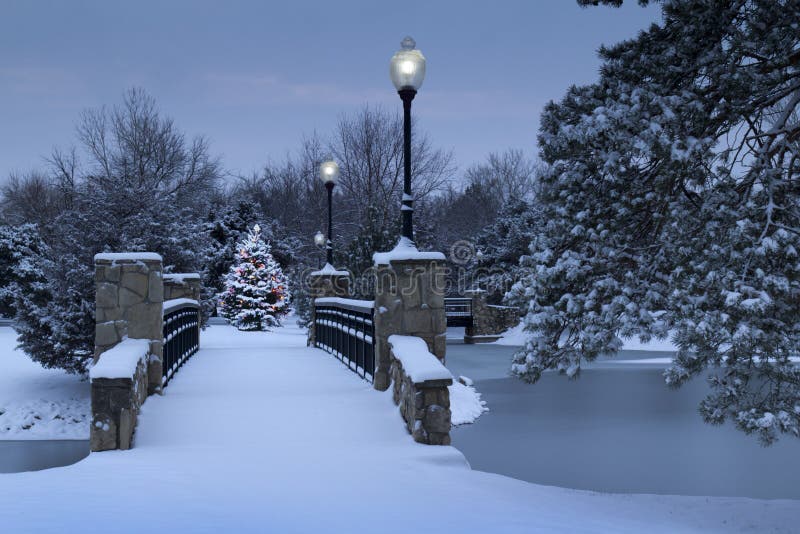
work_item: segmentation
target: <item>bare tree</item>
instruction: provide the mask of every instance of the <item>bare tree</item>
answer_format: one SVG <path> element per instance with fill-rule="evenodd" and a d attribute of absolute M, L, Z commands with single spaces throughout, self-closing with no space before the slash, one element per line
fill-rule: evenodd
<path fill-rule="evenodd" d="M 340 187 L 346 201 L 345 207 L 351 211 L 351 220 L 358 222 L 364 221 L 370 208 L 378 219 L 377 223 L 383 228 L 399 217 L 399 208 L 403 185 L 403 125 L 401 116 L 396 113 L 390 113 L 379 107 L 366 106 L 354 115 L 341 117 L 329 144 L 329 150 L 341 166 Z M 412 126 L 412 188 L 416 200 L 420 200 L 444 189 L 450 181 L 454 172 L 453 156 L 451 151 L 434 148 L 427 135 Z"/>

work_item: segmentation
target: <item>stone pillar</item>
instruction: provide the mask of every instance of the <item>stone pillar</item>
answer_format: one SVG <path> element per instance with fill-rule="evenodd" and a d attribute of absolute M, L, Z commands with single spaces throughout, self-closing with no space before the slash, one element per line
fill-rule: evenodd
<path fill-rule="evenodd" d="M 519 323 L 519 310 L 513 307 L 505 306 L 495 306 L 487 304 L 487 292 L 479 289 L 465 291 L 465 296 L 471 298 L 472 314 L 472 325 L 465 328 L 464 342 L 468 344 L 491 342 L 498 340 L 503 332 Z"/>
<path fill-rule="evenodd" d="M 443 363 L 445 362 L 446 342 L 446 319 L 444 307 L 445 273 L 444 260 L 412 259 L 392 260 L 388 264 L 377 264 L 375 292 L 375 344 L 376 367 L 374 379 L 374 388 L 382 391 L 388 389 L 391 378 L 390 374 L 391 360 L 388 336 L 397 334 L 421 337 L 426 343 L 429 350 Z"/>
<path fill-rule="evenodd" d="M 95 361 L 102 352 L 116 345 L 126 336 L 133 339 L 147 339 L 150 343 L 150 354 L 147 371 L 148 381 L 148 394 L 161 391 L 163 347 L 163 312 L 164 290 L 162 278 L 162 259 L 157 253 L 100 253 L 95 256 L 96 312 Z"/>
<path fill-rule="evenodd" d="M 163 275 L 164 293 L 164 301 L 180 298 L 185 298 L 200 301 L 201 289 L 201 278 L 199 273 L 169 273 Z"/>
<path fill-rule="evenodd" d="M 337 297 L 348 298 L 351 296 L 350 289 L 350 274 L 346 271 L 338 271 L 327 265 L 325 269 L 313 272 L 309 276 L 309 294 L 311 298 L 311 323 L 308 329 L 308 335 L 307 346 L 315 346 L 315 313 L 314 300 L 317 298 L 328 297 Z"/>

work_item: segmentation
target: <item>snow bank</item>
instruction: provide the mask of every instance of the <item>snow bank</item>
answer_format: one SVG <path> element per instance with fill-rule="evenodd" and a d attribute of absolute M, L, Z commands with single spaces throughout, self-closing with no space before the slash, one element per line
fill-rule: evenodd
<path fill-rule="evenodd" d="M 485 401 L 481 401 L 481 396 L 472 385 L 472 380 L 466 379 L 463 384 L 460 380 L 467 377 L 459 377 L 459 381 L 454 382 L 449 388 L 451 417 L 451 424 L 455 426 L 473 423 L 484 412 L 489 410 Z"/>
<path fill-rule="evenodd" d="M 349 276 L 350 272 L 343 270 L 336 270 L 330 263 L 326 263 L 324 267 L 321 269 L 310 273 L 311 276 L 321 276 L 325 275 L 344 276 Z"/>
<path fill-rule="evenodd" d="M 45 369 L 20 350 L 16 350 L 16 332 L 10 328 L 0 328 L 0 440 L 88 439 L 90 415 L 90 387 L 88 381 L 77 375 L 68 374 L 58 369 Z"/>
<path fill-rule="evenodd" d="M 94 261 L 109 261 L 113 262 L 120 261 L 162 261 L 161 255 L 151 252 L 129 252 L 125 253 L 99 253 L 94 256 Z"/>
<path fill-rule="evenodd" d="M 413 242 L 402 236 L 395 248 L 390 251 L 382 253 L 373 253 L 373 260 L 376 265 L 388 265 L 391 261 L 414 260 L 445 260 L 444 254 L 439 252 L 420 252 L 416 247 Z"/>
<path fill-rule="evenodd" d="M 112 379 L 119 378 L 133 378 L 140 361 L 148 355 L 150 341 L 145 339 L 134 339 L 126 338 L 114 347 L 101 354 L 98 361 L 90 370 L 89 375 L 91 380 L 102 378 Z"/>
<path fill-rule="evenodd" d="M 416 384 L 430 380 L 442 380 L 453 379 L 452 375 L 436 357 L 430 352 L 424 340 L 418 337 L 398 335 L 391 335 L 388 339 L 394 355 L 401 363 L 405 374 Z"/>
<path fill-rule="evenodd" d="M 503 333 L 501 338 L 494 342 L 496 345 L 515 346 L 524 346 L 526 342 L 526 334 L 524 330 L 524 324 L 522 322 L 516 326 L 509 329 Z"/>
<path fill-rule="evenodd" d="M 181 307 L 188 305 L 199 307 L 199 303 L 197 300 L 186 298 L 179 298 L 168 300 L 163 302 L 163 307 L 164 313 L 168 313 L 168 312 Z"/>

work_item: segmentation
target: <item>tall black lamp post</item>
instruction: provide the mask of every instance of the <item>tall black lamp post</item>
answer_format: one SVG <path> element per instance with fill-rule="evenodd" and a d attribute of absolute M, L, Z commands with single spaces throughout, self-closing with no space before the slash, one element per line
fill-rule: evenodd
<path fill-rule="evenodd" d="M 395 53 L 390 62 L 390 77 L 403 103 L 404 115 L 404 192 L 402 200 L 402 236 L 414 244 L 412 219 L 413 211 L 413 198 L 411 188 L 411 103 L 424 80 L 426 63 L 424 56 L 416 47 L 415 41 L 410 37 L 405 37 L 401 43 L 401 49 Z"/>
<path fill-rule="evenodd" d="M 339 167 L 335 161 L 330 160 L 321 164 L 320 169 L 320 177 L 326 187 L 328 195 L 328 232 L 326 245 L 327 255 L 327 264 L 333 266 L 332 251 L 332 192 L 335 185 L 335 182 L 339 175 Z"/>

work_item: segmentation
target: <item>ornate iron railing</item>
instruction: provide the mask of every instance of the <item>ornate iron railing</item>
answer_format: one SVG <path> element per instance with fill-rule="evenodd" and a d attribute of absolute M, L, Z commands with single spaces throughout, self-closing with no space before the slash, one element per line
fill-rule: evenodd
<path fill-rule="evenodd" d="M 360 376 L 369 381 L 373 380 L 375 367 L 374 336 L 374 302 L 330 297 L 315 299 L 315 346 L 334 355 Z"/>
<path fill-rule="evenodd" d="M 177 299 L 164 302 L 163 331 L 163 352 L 162 385 L 166 386 L 180 367 L 199 349 L 200 312 L 198 302 L 188 299 Z"/>
<path fill-rule="evenodd" d="M 472 325 L 473 310 L 472 309 L 472 300 L 469 298 L 445 298 L 445 313 L 447 322 L 447 326 L 462 326 L 466 327 Z"/>

